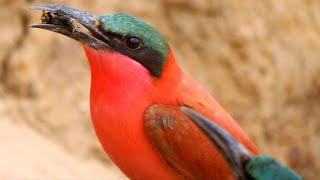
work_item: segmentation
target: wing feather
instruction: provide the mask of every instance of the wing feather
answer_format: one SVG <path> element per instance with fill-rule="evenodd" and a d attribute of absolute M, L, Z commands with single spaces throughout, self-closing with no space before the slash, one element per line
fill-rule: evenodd
<path fill-rule="evenodd" d="M 159 104 L 149 107 L 145 113 L 144 119 L 145 125 L 145 130 L 147 135 L 164 160 L 175 170 L 187 179 L 232 179 L 231 172 L 221 155 L 208 139 L 184 113 L 180 110 L 180 106 Z"/>

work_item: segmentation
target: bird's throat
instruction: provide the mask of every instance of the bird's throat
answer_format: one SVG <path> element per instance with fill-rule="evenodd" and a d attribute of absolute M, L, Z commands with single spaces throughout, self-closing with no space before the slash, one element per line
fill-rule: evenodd
<path fill-rule="evenodd" d="M 89 61 L 91 70 L 91 80 L 90 103 L 92 120 L 99 138 L 100 137 L 105 137 L 109 138 L 108 140 L 104 139 L 99 139 L 105 148 L 110 144 L 114 145 L 113 140 L 117 141 L 118 137 L 115 137 L 116 131 L 123 131 L 120 135 L 126 136 L 130 134 L 135 134 L 133 131 L 138 128 L 139 124 L 142 123 L 134 119 L 139 119 L 142 121 L 144 108 L 148 105 L 148 97 L 150 96 L 152 89 L 152 79 L 147 70 L 137 62 L 115 51 L 97 51 L 91 48 L 85 47 L 85 51 Z M 132 138 L 130 137 L 126 137 L 125 139 Z M 108 144 L 103 144 L 107 141 Z"/>

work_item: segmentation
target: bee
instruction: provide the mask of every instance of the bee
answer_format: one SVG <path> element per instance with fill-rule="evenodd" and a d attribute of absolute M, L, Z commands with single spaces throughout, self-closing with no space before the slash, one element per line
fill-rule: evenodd
<path fill-rule="evenodd" d="M 59 12 L 49 12 L 43 11 L 42 15 L 41 16 L 41 20 L 42 24 L 49 24 L 61 26 L 66 29 L 72 32 L 73 32 L 78 28 L 75 22 L 72 18 L 64 16 L 63 14 L 59 14 Z"/>
<path fill-rule="evenodd" d="M 52 21 L 53 17 L 51 13 L 52 12 L 46 12 L 44 10 L 41 16 L 41 20 L 42 24 L 53 24 Z"/>

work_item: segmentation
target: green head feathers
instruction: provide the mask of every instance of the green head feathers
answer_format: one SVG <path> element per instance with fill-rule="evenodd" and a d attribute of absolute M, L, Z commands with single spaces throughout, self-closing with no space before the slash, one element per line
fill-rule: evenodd
<path fill-rule="evenodd" d="M 159 52 L 165 57 L 167 57 L 168 53 L 168 46 L 166 41 L 162 35 L 154 28 L 150 25 L 143 21 L 135 17 L 130 16 L 125 14 L 120 13 L 118 14 L 111 14 L 105 15 L 100 17 L 102 23 L 102 27 L 104 31 L 114 33 L 123 36 L 129 36 L 127 35 L 141 37 L 146 46 L 155 50 Z"/>
<path fill-rule="evenodd" d="M 100 16 L 100 26 L 105 35 L 110 38 L 109 43 L 110 47 L 114 50 L 119 52 L 129 57 L 138 62 L 148 69 L 151 75 L 155 77 L 161 77 L 164 66 L 166 62 L 168 56 L 169 48 L 167 43 L 163 36 L 154 28 L 145 22 L 137 18 L 124 14 L 112 14 Z"/>

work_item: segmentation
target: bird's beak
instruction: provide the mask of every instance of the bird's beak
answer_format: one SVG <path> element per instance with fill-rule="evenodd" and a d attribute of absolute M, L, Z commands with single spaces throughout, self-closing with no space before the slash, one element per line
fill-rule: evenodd
<path fill-rule="evenodd" d="M 32 10 L 42 10 L 43 12 L 41 19 L 42 19 L 42 24 L 36 24 L 30 25 L 30 27 L 44 29 L 62 34 L 81 42 L 93 48 L 98 50 L 103 49 L 110 49 L 110 40 L 103 32 L 100 25 L 100 18 L 87 12 L 63 5 L 49 4 L 47 5 L 40 5 L 31 7 Z M 90 33 L 81 32 L 80 28 L 76 24 L 76 22 L 80 24 L 86 28 Z"/>
<path fill-rule="evenodd" d="M 228 132 L 212 121 L 188 107 L 182 105 L 181 109 L 202 131 L 206 134 L 222 155 L 229 165 L 236 179 L 246 179 L 247 175 L 245 173 L 245 166 L 248 161 L 253 157 L 246 148 L 242 145 L 231 135 Z"/>

